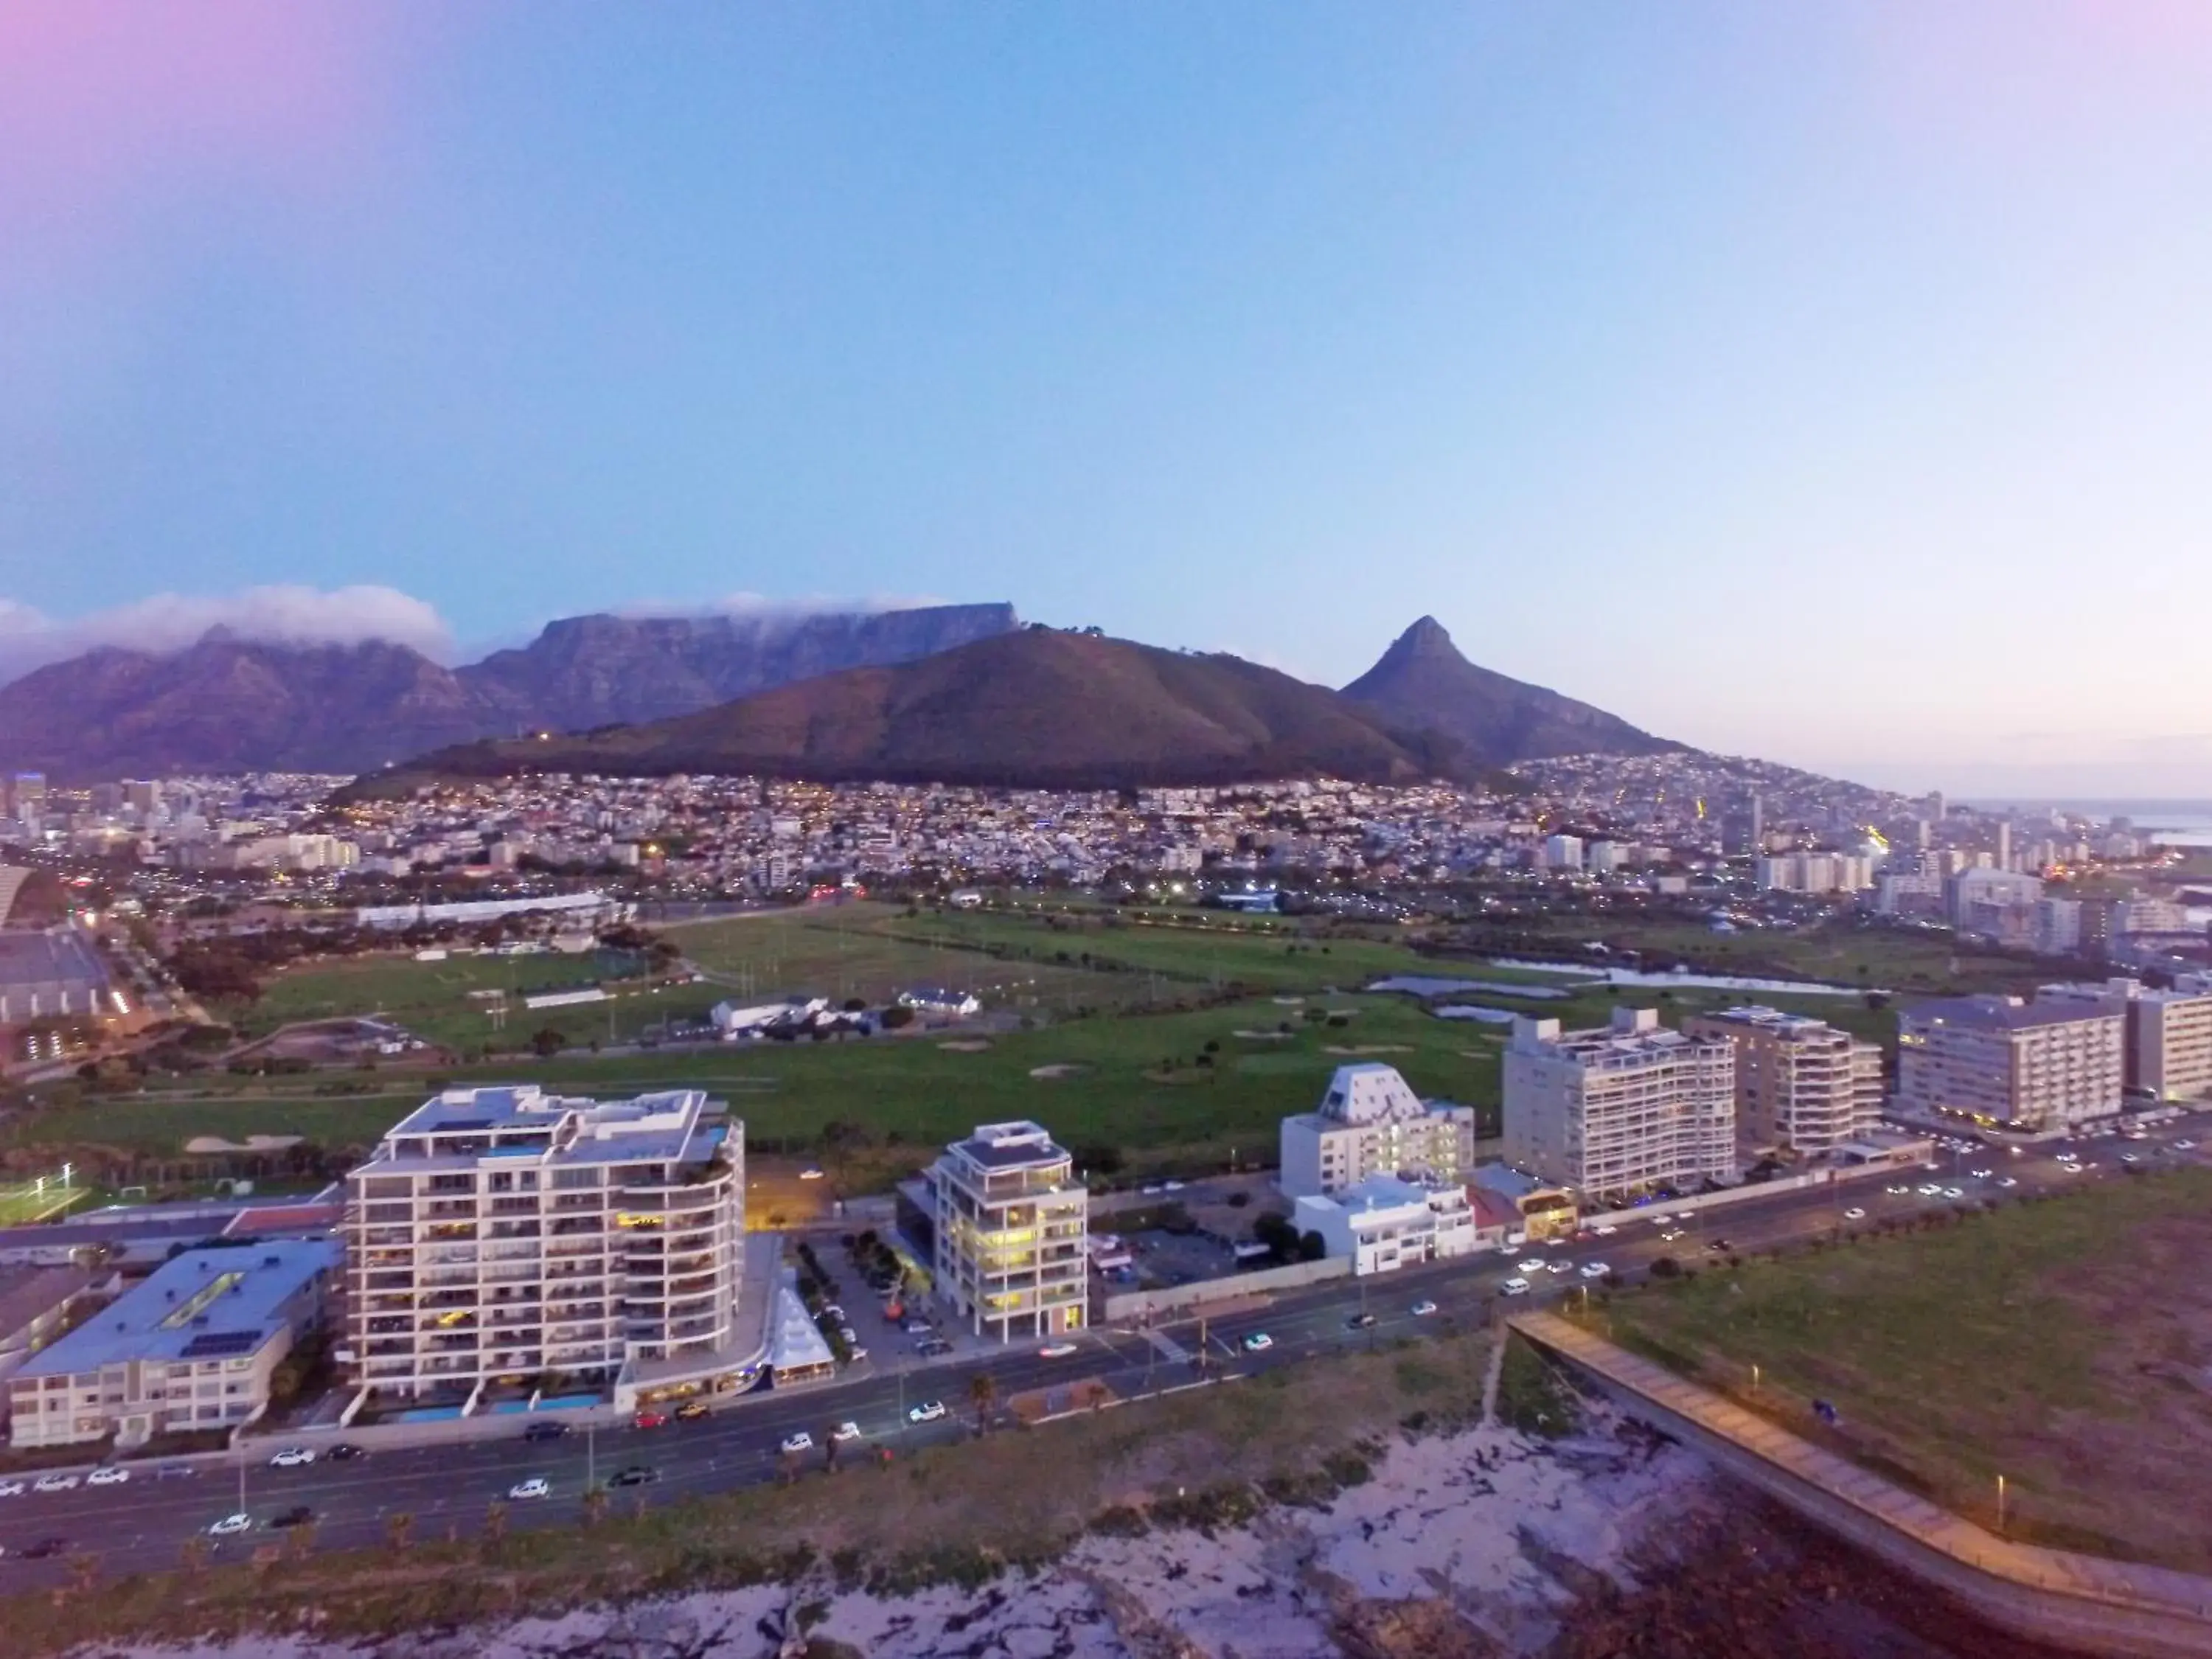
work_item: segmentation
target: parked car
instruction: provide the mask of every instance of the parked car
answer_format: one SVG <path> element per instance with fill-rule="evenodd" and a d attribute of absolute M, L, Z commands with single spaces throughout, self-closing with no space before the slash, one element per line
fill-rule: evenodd
<path fill-rule="evenodd" d="M 839 1424 L 831 1433 L 832 1442 L 844 1443 L 863 1438 L 863 1432 L 856 1422 L 848 1420 Z"/>
<path fill-rule="evenodd" d="M 270 1467 L 286 1468 L 312 1465 L 316 1460 L 317 1454 L 311 1447 L 290 1446 L 280 1449 L 270 1458 Z"/>
<path fill-rule="evenodd" d="M 1078 1352 L 1078 1345 L 1072 1341 L 1062 1340 L 1047 1344 L 1039 1350 L 1039 1358 L 1055 1358 L 1070 1356 Z"/>
<path fill-rule="evenodd" d="M 1376 1316 L 1371 1312 L 1364 1311 L 1350 1316 L 1346 1322 L 1347 1328 L 1360 1329 L 1372 1328 L 1376 1322 Z"/>
<path fill-rule="evenodd" d="M 815 1443 L 810 1433 L 805 1431 L 799 1431 L 785 1437 L 781 1443 L 780 1450 L 785 1454 L 797 1454 L 813 1450 Z"/>
<path fill-rule="evenodd" d="M 1242 1346 L 1246 1352 L 1257 1353 L 1266 1352 L 1273 1347 L 1272 1337 L 1264 1332 L 1255 1332 L 1248 1334 L 1242 1340 Z"/>
<path fill-rule="evenodd" d="M 927 1401 L 911 1407 L 908 1413 L 909 1422 L 918 1425 L 939 1420 L 946 1415 L 946 1408 L 941 1401 Z"/>
<path fill-rule="evenodd" d="M 19 1480 L 0 1480 L 0 1498 L 16 1497 L 23 1495 L 27 1489 L 25 1481 Z"/>
<path fill-rule="evenodd" d="M 529 1501 L 549 1498 L 551 1489 L 549 1481 L 544 1477 L 531 1477 L 512 1486 L 507 1494 L 510 1501 Z"/>
<path fill-rule="evenodd" d="M 659 1478 L 658 1468 L 647 1466 L 635 1465 L 623 1468 L 609 1479 L 610 1486 L 628 1488 L 656 1483 Z"/>
<path fill-rule="evenodd" d="M 1516 1296 L 1527 1294 L 1532 1287 L 1528 1279 L 1516 1276 L 1505 1280 L 1501 1286 L 1502 1293 L 1507 1296 Z"/>
<path fill-rule="evenodd" d="M 568 1423 L 549 1419 L 532 1422 L 524 1431 L 522 1437 L 526 1442 L 540 1443 L 557 1440 L 566 1436 L 570 1431 Z"/>
<path fill-rule="evenodd" d="M 656 1410 L 644 1409 L 636 1413 L 633 1419 L 635 1427 L 643 1430 L 657 1429 L 666 1425 L 671 1419 L 666 1413 Z"/>
<path fill-rule="evenodd" d="M 88 1486 L 105 1486 L 126 1483 L 130 1478 L 130 1470 L 118 1466 L 109 1465 L 94 1468 L 87 1474 L 86 1480 Z"/>
<path fill-rule="evenodd" d="M 869 1352 L 866 1346 L 858 1342 L 852 1342 L 848 1347 L 848 1359 L 854 1364 L 866 1359 L 869 1356 Z"/>
<path fill-rule="evenodd" d="M 72 1474 L 51 1474 L 37 1478 L 33 1488 L 36 1492 L 48 1493 L 72 1490 L 79 1485 L 79 1477 Z"/>
<path fill-rule="evenodd" d="M 366 1456 L 366 1450 L 358 1445 L 349 1443 L 343 1443 L 331 1447 L 325 1455 L 331 1462 L 352 1462 Z"/>
<path fill-rule="evenodd" d="M 706 1401 L 700 1400 L 690 1400 L 679 1404 L 672 1413 L 678 1421 L 693 1421 L 704 1419 L 709 1415 L 709 1407 Z"/>
<path fill-rule="evenodd" d="M 250 1515 L 244 1512 L 237 1512 L 224 1516 L 206 1529 L 210 1536 L 225 1537 L 242 1534 L 250 1530 L 252 1523 Z"/>
<path fill-rule="evenodd" d="M 1586 1280 L 1598 1279 L 1607 1275 L 1611 1270 L 1608 1265 L 1600 1261 L 1583 1264 L 1579 1270 L 1579 1276 Z"/>
<path fill-rule="evenodd" d="M 1540 1258 L 1532 1258 L 1520 1261 L 1516 1265 L 1518 1271 L 1522 1273 L 1532 1273 L 1545 1271 L 1547 1265 L 1544 1260 Z"/>
<path fill-rule="evenodd" d="M 1438 1310 L 1438 1304 L 1432 1300 L 1425 1298 L 1415 1303 L 1410 1310 L 1412 1316 L 1417 1317 L 1426 1317 L 1435 1315 Z"/>
<path fill-rule="evenodd" d="M 1864 1218 L 1867 1212 L 1863 1207 L 1854 1206 L 1845 1210 L 1843 1214 L 1844 1219 L 1855 1221 Z"/>
<path fill-rule="evenodd" d="M 310 1506 L 304 1504 L 295 1504 L 278 1513 L 267 1523 L 273 1529 L 289 1529 L 311 1523 L 314 1518 L 314 1512 Z"/>
<path fill-rule="evenodd" d="M 192 1478 L 198 1473 L 193 1465 L 185 1462 L 172 1462 L 161 1465 L 156 1470 L 156 1478 L 161 1480 Z"/>

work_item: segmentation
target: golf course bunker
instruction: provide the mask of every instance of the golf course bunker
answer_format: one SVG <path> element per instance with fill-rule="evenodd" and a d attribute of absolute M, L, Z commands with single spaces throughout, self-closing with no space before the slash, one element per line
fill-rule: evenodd
<path fill-rule="evenodd" d="M 199 1136 L 186 1141 L 183 1149 L 187 1155 L 216 1155 L 228 1153 L 268 1153 L 283 1151 L 301 1144 L 304 1138 L 298 1135 L 250 1134 L 242 1143 L 212 1136 Z"/>
<path fill-rule="evenodd" d="M 1033 1079 L 1042 1080 L 1053 1080 L 1070 1078 L 1084 1074 L 1091 1069 L 1088 1065 L 1079 1063 L 1053 1063 L 1032 1068 L 1029 1074 Z"/>
<path fill-rule="evenodd" d="M 1240 1039 L 1253 1041 L 1287 1041 L 1293 1036 L 1292 1032 L 1279 1030 L 1263 1030 L 1238 1029 L 1232 1035 Z"/>
<path fill-rule="evenodd" d="M 937 1046 L 944 1051 L 967 1054 L 988 1052 L 994 1045 L 987 1039 L 961 1039 L 940 1042 Z"/>

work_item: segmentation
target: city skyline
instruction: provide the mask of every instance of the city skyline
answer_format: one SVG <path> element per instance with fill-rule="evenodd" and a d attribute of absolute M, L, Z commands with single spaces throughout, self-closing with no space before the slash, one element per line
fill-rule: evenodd
<path fill-rule="evenodd" d="M 531 28 L 367 5 L 331 18 L 241 4 L 207 27 L 86 6 L 27 6 L 0 24 L 0 138 L 47 163 L 0 180 L 0 673 L 77 641 L 173 637 L 221 620 L 264 631 L 356 629 L 465 656 L 565 613 L 855 596 L 1010 600 L 1037 619 L 1241 655 L 1341 686 L 1417 615 L 1435 613 L 1473 659 L 1701 747 L 1959 796 L 2208 796 L 2212 750 L 2179 670 L 2212 586 L 2190 435 L 2204 416 L 2204 147 L 2191 142 L 2212 25 L 2194 8 L 1976 5 L 1750 20 L 1717 6 L 1571 21 L 1418 8 L 1381 33 L 1358 14 L 1315 7 L 1262 36 L 1232 16 L 843 18 L 674 9 L 655 21 L 566 9 Z"/>

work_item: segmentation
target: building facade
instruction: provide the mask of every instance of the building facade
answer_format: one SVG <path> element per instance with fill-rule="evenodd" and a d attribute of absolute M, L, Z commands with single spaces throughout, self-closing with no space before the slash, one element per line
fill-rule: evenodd
<path fill-rule="evenodd" d="M 1580 1202 L 1739 1179 L 1735 1127 L 1735 1047 L 1726 1038 L 1700 1037 L 1660 1027 L 1655 1010 L 1616 1009 L 1610 1027 L 1563 1033 L 1557 1020 L 1518 1018 L 1504 1060 L 1504 1158 L 1516 1168 L 1572 1189 Z"/>
<path fill-rule="evenodd" d="M 1905 1008 L 1899 1016 L 1899 1104 L 1918 1116 L 1964 1115 L 1988 1124 L 2033 1133 L 2058 1130 L 2118 1112 L 2124 1087 L 2125 1018 L 2120 1011 L 2088 999 L 2045 995 L 2032 1004 L 2016 997 L 1982 995 L 1924 1002 Z"/>
<path fill-rule="evenodd" d="M 1332 1195 L 1304 1195 L 1297 1200 L 1292 1221 L 1300 1232 L 1318 1232 L 1330 1258 L 1350 1258 L 1355 1273 L 1366 1273 L 1471 1254 L 1478 1245 L 1478 1222 L 1469 1194 L 1464 1185 L 1424 1185 L 1378 1175 Z"/>
<path fill-rule="evenodd" d="M 348 1175 L 343 1221 L 350 1293 L 347 1353 L 353 1379 L 383 1397 L 456 1399 L 472 1409 L 494 1379 L 554 1373 L 632 1397 L 637 1389 L 715 1383 L 758 1357 L 732 1350 L 744 1251 L 744 1127 L 699 1091 L 678 1091 L 611 1103 L 548 1096 L 534 1085 L 447 1090 L 388 1132 L 372 1158 Z"/>
<path fill-rule="evenodd" d="M 1445 1103 L 1424 1103 L 1394 1067 L 1377 1062 L 1338 1066 L 1316 1112 L 1284 1118 L 1279 1133 L 1279 1177 L 1283 1194 L 1291 1198 L 1336 1193 L 1376 1175 L 1444 1183 L 1463 1182 L 1473 1168 L 1475 1127 L 1474 1109 Z"/>
<path fill-rule="evenodd" d="M 278 1368 L 300 1340 L 319 1328 L 343 1265 L 340 1246 L 327 1241 L 275 1241 L 187 1251 L 168 1261 L 146 1280 L 27 1358 L 9 1378 L 10 1444 L 20 1449 L 114 1439 L 123 1447 L 138 1445 L 161 1433 L 231 1429 L 257 1418 L 269 1407 Z"/>
<path fill-rule="evenodd" d="M 2151 989 L 2133 978 L 2118 977 L 2100 985 L 2046 986 L 2039 994 L 2045 1000 L 2065 999 L 2120 1013 L 2124 1021 L 2124 1086 L 2130 1094 L 2169 1104 L 2212 1097 L 2212 988 L 2192 982 L 2168 989 Z"/>
<path fill-rule="evenodd" d="M 1760 1006 L 1745 1006 L 1685 1019 L 1683 1031 L 1695 1036 L 1722 1038 L 1734 1043 L 1737 1131 L 1758 1146 L 1784 1148 L 1806 1158 L 1826 1155 L 1878 1127 L 1885 1094 L 1881 1048 L 1820 1020 Z"/>
<path fill-rule="evenodd" d="M 933 1223 L 933 1264 L 936 1294 L 973 1333 L 1005 1340 L 1074 1331 L 1088 1322 L 1088 1193 L 1074 1176 L 1072 1156 L 1033 1121 L 979 1125 L 969 1138 L 951 1145 L 923 1176 Z"/>

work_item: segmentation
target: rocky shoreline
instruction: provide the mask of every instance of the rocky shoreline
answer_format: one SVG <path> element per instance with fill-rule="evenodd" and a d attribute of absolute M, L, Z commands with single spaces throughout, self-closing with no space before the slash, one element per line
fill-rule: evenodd
<path fill-rule="evenodd" d="M 1619 1419 L 1595 1418 L 1572 1438 L 1547 1442 L 1496 1426 L 1391 1445 L 1366 1480 L 1320 1507 L 1273 1506 L 1237 1526 L 1168 1526 L 1133 1516 L 1126 1534 L 1092 1534 L 1048 1569 L 1008 1572 L 986 1586 L 878 1597 L 818 1577 L 356 1644 L 300 1634 L 176 1647 L 100 1649 L 103 1659 L 1593 1659 L 1627 1654 L 1743 1659 L 1788 1653 L 1795 1659 L 1976 1659 L 1982 1654 L 2033 1655 L 1944 1601 L 1714 1474 L 1695 1455 Z"/>

